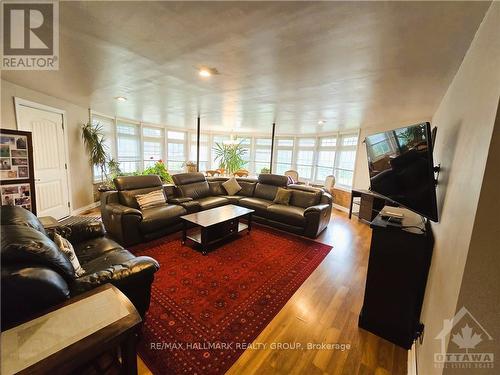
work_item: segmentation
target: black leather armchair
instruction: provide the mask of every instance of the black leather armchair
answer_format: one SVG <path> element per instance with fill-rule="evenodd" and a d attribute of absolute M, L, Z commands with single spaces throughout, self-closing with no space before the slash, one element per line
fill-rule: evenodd
<path fill-rule="evenodd" d="M 1 278 L 1 299 L 2 329 L 8 328 L 69 298 L 108 282 L 118 287 L 134 304 L 143 317 L 149 306 L 151 285 L 155 273 L 159 268 L 158 262 L 149 257 L 136 257 L 117 243 L 106 237 L 102 223 L 98 221 L 67 226 L 56 227 L 47 232 L 36 217 L 31 212 L 19 207 L 1 206 L 1 255 L 2 259 Z M 57 232 L 70 241 L 85 272 L 81 277 L 76 277 L 74 269 L 68 258 L 60 251 L 52 240 L 53 232 Z"/>

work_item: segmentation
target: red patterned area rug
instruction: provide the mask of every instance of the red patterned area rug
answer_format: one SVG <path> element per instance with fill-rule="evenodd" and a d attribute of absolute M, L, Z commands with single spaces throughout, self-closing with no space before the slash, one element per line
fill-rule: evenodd
<path fill-rule="evenodd" d="M 139 345 L 139 355 L 154 374 L 224 374 L 243 352 L 245 343 L 250 344 L 273 318 L 331 250 L 330 246 L 292 235 L 255 225 L 250 235 L 241 234 L 229 242 L 225 242 L 205 256 L 195 250 L 190 242 L 182 247 L 179 233 L 156 241 L 139 245 L 131 249 L 136 255 L 146 255 L 155 258 L 162 268 L 156 273 L 152 289 L 151 303 L 143 329 L 143 336 Z"/>

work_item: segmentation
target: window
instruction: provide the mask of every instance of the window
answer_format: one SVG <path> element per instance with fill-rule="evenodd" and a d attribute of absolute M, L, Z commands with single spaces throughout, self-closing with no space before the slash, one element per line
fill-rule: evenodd
<path fill-rule="evenodd" d="M 158 161 L 163 159 L 164 137 L 164 130 L 160 128 L 148 127 L 143 127 L 143 151 L 144 169 L 154 165 Z"/>
<path fill-rule="evenodd" d="M 141 162 L 140 147 L 139 125 L 121 122 L 119 122 L 116 127 L 117 137 L 117 156 L 121 171 L 125 173 L 130 173 L 139 171 Z"/>
<path fill-rule="evenodd" d="M 298 143 L 298 147 L 296 163 L 297 169 L 298 174 L 301 179 L 311 180 L 313 171 L 314 160 L 316 140 L 315 138 L 299 138 Z"/>
<path fill-rule="evenodd" d="M 294 141 L 293 139 L 277 139 L 276 144 L 276 158 L 275 162 L 274 173 L 279 174 L 283 174 L 292 168 L 293 149 Z"/>
<path fill-rule="evenodd" d="M 265 168 L 269 169 L 271 156 L 271 138 L 255 138 L 255 146 L 254 167 L 253 172 L 256 174 L 260 174 L 262 169 Z"/>
<path fill-rule="evenodd" d="M 215 152 L 214 148 L 216 147 L 216 143 L 222 145 L 225 141 L 229 141 L 231 136 L 227 135 L 214 135 L 212 138 L 211 159 L 211 169 L 214 170 L 219 168 L 219 166 L 220 160 L 215 160 Z"/>
<path fill-rule="evenodd" d="M 337 150 L 338 156 L 338 160 L 336 160 L 335 168 L 335 172 L 336 184 L 343 186 L 351 187 L 353 178 L 354 172 L 356 153 L 357 144 L 358 138 L 356 134 L 347 134 L 341 136 L 341 144 Z"/>
<path fill-rule="evenodd" d="M 250 171 L 253 170 L 253 166 L 251 162 L 251 149 L 252 139 L 253 138 L 240 136 L 236 138 L 236 142 L 241 143 L 242 148 L 246 151 L 243 155 L 243 158 L 246 162 L 242 168 Z"/>
<path fill-rule="evenodd" d="M 200 139 L 200 154 L 199 171 L 205 171 L 209 169 L 208 165 L 209 157 L 209 150 L 208 146 L 209 140 L 209 136 L 206 134 L 201 134 Z M 197 134 L 193 132 L 190 136 L 189 160 L 196 163 L 197 157 Z"/>
<path fill-rule="evenodd" d="M 315 180 L 319 183 L 324 183 L 326 177 L 333 174 L 335 161 L 336 151 L 337 137 L 324 137 L 319 139 L 318 157 Z"/>
<path fill-rule="evenodd" d="M 115 157 L 115 141 L 114 132 L 114 120 L 109 118 L 93 115 L 92 118 L 92 122 L 94 125 L 98 124 L 101 128 L 101 132 L 103 133 L 104 137 L 105 150 L 108 158 L 108 160 Z M 102 181 L 105 177 L 99 167 L 93 166 L 93 177 L 94 181 Z"/>
<path fill-rule="evenodd" d="M 170 173 L 177 173 L 182 172 L 184 164 L 186 160 L 186 133 L 177 131 L 167 131 L 167 167 Z"/>

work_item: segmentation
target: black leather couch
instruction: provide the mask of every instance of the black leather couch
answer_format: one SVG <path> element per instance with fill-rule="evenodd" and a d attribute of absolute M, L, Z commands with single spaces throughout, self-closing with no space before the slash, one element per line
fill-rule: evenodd
<path fill-rule="evenodd" d="M 328 225 L 330 218 L 332 206 L 331 195 L 322 189 L 299 185 L 287 185 L 288 180 L 286 176 L 271 174 L 260 174 L 258 179 L 238 178 L 237 181 L 242 188 L 234 197 L 227 194 L 222 184 L 229 178 L 217 177 L 206 179 L 202 173 L 184 173 L 175 175 L 173 179 L 176 186 L 176 194 L 183 199 L 193 199 L 181 204 L 200 205 L 196 209 L 203 210 L 227 204 L 234 204 L 256 210 L 252 217 L 255 221 L 284 230 L 309 237 L 316 238 Z M 279 187 L 289 189 L 293 191 L 289 206 L 272 203 Z"/>
<path fill-rule="evenodd" d="M 97 221 L 67 226 L 56 227 L 50 230 L 58 233 L 70 241 L 85 272 L 82 276 L 76 278 L 74 269 L 67 256 L 62 253 L 51 239 L 52 233 L 46 231 L 38 219 L 31 212 L 19 207 L 1 206 L 1 307 L 2 329 L 12 326 L 74 296 L 108 282 L 116 286 L 133 302 L 139 313 L 143 316 L 149 307 L 151 286 L 155 273 L 159 268 L 158 262 L 149 257 L 136 257 L 117 243 L 106 236 L 102 223 Z"/>
<path fill-rule="evenodd" d="M 236 178 L 242 189 L 234 196 L 229 196 L 221 184 L 229 178 L 219 177 L 207 178 L 201 173 L 184 173 L 173 175 L 174 185 L 163 185 L 157 176 L 135 176 L 121 177 L 115 180 L 117 191 L 104 193 L 101 200 L 102 218 L 107 230 L 122 244 L 134 244 L 180 230 L 181 226 L 180 216 L 228 204 L 244 206 L 255 210 L 253 217 L 255 221 L 308 237 L 315 238 L 327 227 L 331 216 L 332 202 L 331 195 L 321 189 L 298 185 L 287 185 L 287 176 L 268 174 L 261 174 L 258 179 Z M 139 211 L 135 195 L 149 192 L 163 187 L 169 205 Z M 273 200 L 279 187 L 293 190 L 290 206 L 274 204 Z"/>

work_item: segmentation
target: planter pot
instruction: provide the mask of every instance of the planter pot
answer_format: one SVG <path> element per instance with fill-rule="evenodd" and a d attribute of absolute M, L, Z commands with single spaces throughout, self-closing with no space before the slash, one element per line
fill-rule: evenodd
<path fill-rule="evenodd" d="M 197 172 L 197 170 L 196 165 L 192 165 L 194 166 L 186 166 L 188 174 L 189 173 Z"/>

